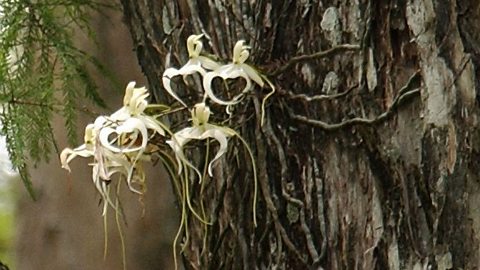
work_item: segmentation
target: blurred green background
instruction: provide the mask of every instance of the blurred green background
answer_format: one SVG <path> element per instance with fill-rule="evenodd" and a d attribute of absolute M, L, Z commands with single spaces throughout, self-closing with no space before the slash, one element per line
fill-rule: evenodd
<path fill-rule="evenodd" d="M 8 158 L 8 154 L 5 148 L 5 142 L 3 138 L 0 138 L 0 261 L 9 266 L 10 269 L 16 269 L 14 263 L 15 259 L 14 254 L 14 233 L 15 205 L 17 190 L 16 192 L 18 181 L 16 181 L 18 176 L 11 168 L 11 164 Z"/>

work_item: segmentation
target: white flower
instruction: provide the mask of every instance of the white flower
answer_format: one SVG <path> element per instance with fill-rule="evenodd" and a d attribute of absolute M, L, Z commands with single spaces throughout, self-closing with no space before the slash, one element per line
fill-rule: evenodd
<path fill-rule="evenodd" d="M 261 87 L 263 88 L 266 82 L 272 90 L 263 99 L 261 109 L 262 110 L 261 117 L 261 125 L 263 125 L 264 119 L 265 102 L 275 91 L 274 85 L 264 76 L 259 73 L 259 72 L 249 65 L 245 63 L 249 56 L 249 46 L 244 45 L 245 41 L 241 40 L 236 43 L 233 52 L 233 62 L 223 66 L 213 71 L 206 73 L 203 78 L 203 87 L 206 95 L 214 102 L 221 105 L 231 106 L 239 103 L 244 95 L 252 89 L 252 80 Z M 231 79 L 235 79 L 240 77 L 245 79 L 246 84 L 242 92 L 231 99 L 232 100 L 226 101 L 222 100 L 216 97 L 212 90 L 212 82 L 215 77 L 220 77 L 224 80 Z M 230 114 L 230 108 L 227 106 L 227 113 Z"/>
<path fill-rule="evenodd" d="M 109 117 L 101 117 L 97 118 L 97 125 L 103 125 L 104 127 L 100 135 L 102 145 L 115 152 L 121 152 L 144 151 L 149 139 L 157 133 L 163 136 L 165 135 L 165 130 L 154 117 L 145 114 L 144 111 L 148 105 L 147 98 L 149 95 L 146 87 L 135 88 L 135 82 L 130 82 L 127 87 L 124 99 L 124 106 Z M 109 136 L 115 133 L 116 135 L 113 141 Z"/>
<path fill-rule="evenodd" d="M 94 142 L 95 138 L 93 128 L 93 124 L 89 124 L 85 129 L 84 141 L 85 143 L 74 149 L 66 148 L 61 152 L 60 157 L 61 164 L 63 168 L 70 172 L 71 172 L 69 165 L 70 161 L 72 161 L 75 157 L 79 156 L 84 157 L 90 157 L 94 155 Z"/>
<path fill-rule="evenodd" d="M 261 87 L 264 87 L 264 82 L 260 74 L 252 67 L 245 63 L 249 56 L 249 46 L 244 45 L 245 41 L 241 40 L 236 43 L 233 52 L 233 62 L 205 74 L 203 81 L 203 88 L 210 99 L 216 103 L 222 105 L 233 105 L 239 102 L 241 97 L 247 92 L 251 90 L 252 86 L 251 79 Z M 220 77 L 224 80 L 237 78 L 241 77 L 245 79 L 246 85 L 242 92 L 229 101 L 223 101 L 216 97 L 213 92 L 211 86 L 212 82 L 215 77 Z"/>
<path fill-rule="evenodd" d="M 215 125 L 208 123 L 210 112 L 210 108 L 204 104 L 206 103 L 197 103 L 191 111 L 193 126 L 191 127 L 187 127 L 175 133 L 172 137 L 172 139 L 167 141 L 175 153 L 179 167 L 178 174 L 181 174 L 183 164 L 193 168 L 200 175 L 195 167 L 188 161 L 184 155 L 183 149 L 186 144 L 192 140 L 204 140 L 208 138 L 213 138 L 219 142 L 219 149 L 214 157 L 210 162 L 208 166 L 208 174 L 212 177 L 212 169 L 213 163 L 221 157 L 227 150 L 228 142 L 228 138 L 235 135 L 235 131 L 229 128 Z"/>
<path fill-rule="evenodd" d="M 176 95 L 172 89 L 170 84 L 173 77 L 180 75 L 184 76 L 193 74 L 197 72 L 204 76 L 207 70 L 213 70 L 217 69 L 220 65 L 218 63 L 207 57 L 200 55 L 203 45 L 200 40 L 204 35 L 191 35 L 187 40 L 187 48 L 189 56 L 189 60 L 183 67 L 179 69 L 173 68 L 169 68 L 164 71 L 163 76 L 163 85 L 167 92 L 184 106 L 187 107 L 187 105 Z"/>
<path fill-rule="evenodd" d="M 85 131 L 84 142 L 85 143 L 74 149 L 66 148 L 61 152 L 60 157 L 62 167 L 70 172 L 71 171 L 69 164 L 76 156 L 87 157 L 93 157 L 93 162 L 89 164 L 92 166 L 92 179 L 95 186 L 99 192 L 104 202 L 104 214 L 106 211 L 106 205 L 114 205 L 109 198 L 107 186 L 110 181 L 111 176 L 119 171 L 119 166 L 126 166 L 128 163 L 122 155 L 116 154 L 100 146 L 97 136 L 101 128 L 98 124 L 100 122 L 105 122 L 96 120 L 96 123 L 87 125 Z"/>
<path fill-rule="evenodd" d="M 148 141 L 156 134 L 163 136 L 165 135 L 165 131 L 156 119 L 143 113 L 149 103 L 145 100 L 149 95 L 146 87 L 135 88 L 135 82 L 132 82 L 127 85 L 124 101 L 124 106 L 109 117 L 104 118 L 105 122 L 103 127 L 99 133 L 99 139 L 102 147 L 114 153 L 124 154 L 128 158 L 130 162 L 126 169 L 127 182 L 131 191 L 141 193 L 132 187 L 132 179 L 137 162 L 144 155 L 147 150 Z"/>
<path fill-rule="evenodd" d="M 135 88 L 136 83 L 133 81 L 127 85 L 124 97 L 123 104 L 125 109 L 132 115 L 138 115 L 142 113 L 145 109 L 149 103 L 145 100 L 149 95 L 148 91 L 145 87 Z"/>
<path fill-rule="evenodd" d="M 191 111 L 193 126 L 184 128 L 173 135 L 171 140 L 166 141 L 174 151 L 178 165 L 178 174 L 181 175 L 183 166 L 186 166 L 193 169 L 202 182 L 202 176 L 198 169 L 185 157 L 183 150 L 186 144 L 192 140 L 204 140 L 210 138 L 212 138 L 219 142 L 219 148 L 214 158 L 208 163 L 208 173 L 211 177 L 213 174 L 213 168 L 214 162 L 224 155 L 228 147 L 228 139 L 231 137 L 236 136 L 244 145 L 250 157 L 253 170 L 254 186 L 253 217 L 254 223 L 256 227 L 256 212 L 257 184 L 257 174 L 254 156 L 246 141 L 233 129 L 208 123 L 211 112 L 208 106 L 203 103 L 197 103 Z M 193 213 L 201 220 L 203 219 L 197 214 L 193 210 L 187 197 L 186 201 Z"/>

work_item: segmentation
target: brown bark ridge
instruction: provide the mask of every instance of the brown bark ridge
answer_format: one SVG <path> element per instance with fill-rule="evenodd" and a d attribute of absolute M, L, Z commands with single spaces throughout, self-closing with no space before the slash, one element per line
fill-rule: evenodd
<path fill-rule="evenodd" d="M 131 32 L 139 60 L 155 97 L 162 102 L 166 100 L 160 79 L 165 68 L 186 63 L 185 39 L 192 34 L 204 33 L 207 50 L 225 60 L 231 58 L 231 49 L 237 40 L 244 39 L 252 46 L 250 61 L 272 80 L 278 91 L 268 102 L 265 126 L 260 126 L 259 101 L 267 92 L 258 88 L 236 108 L 235 118 L 230 122 L 245 137 L 255 153 L 259 180 L 258 227 L 252 224 L 253 189 L 251 164 L 240 144 L 234 144 L 202 191 L 193 181 L 191 188 L 193 206 L 204 205 L 213 225 L 207 227 L 191 218 L 188 226 L 189 238 L 184 237 L 179 246 L 187 269 L 479 269 L 480 189 L 478 171 L 479 148 L 476 101 L 477 66 L 479 57 L 478 23 L 474 23 L 480 15 L 479 4 L 461 4 L 454 0 L 328 1 L 262 1 L 242 0 L 196 1 L 122 0 L 125 20 Z M 177 91 L 193 104 L 199 98 L 179 82 Z M 222 115 L 222 108 L 214 107 L 215 115 Z"/>

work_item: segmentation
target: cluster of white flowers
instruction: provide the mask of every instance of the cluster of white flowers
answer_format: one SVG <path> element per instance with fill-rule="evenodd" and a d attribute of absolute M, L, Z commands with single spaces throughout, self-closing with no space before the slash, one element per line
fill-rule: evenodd
<path fill-rule="evenodd" d="M 187 48 L 189 56 L 189 60 L 184 66 L 179 69 L 171 68 L 166 69 L 163 75 L 163 84 L 168 93 L 184 106 L 187 107 L 184 101 L 179 98 L 174 92 L 171 87 L 171 79 L 176 76 L 180 75 L 185 76 L 198 73 L 203 77 L 203 89 L 205 94 L 203 100 L 204 103 L 207 97 L 214 103 L 227 106 L 227 112 L 230 113 L 230 106 L 234 105 L 240 102 L 246 93 L 250 92 L 253 89 L 252 80 L 262 88 L 267 82 L 272 91 L 264 97 L 262 104 L 262 125 L 263 123 L 263 118 L 265 102 L 275 91 L 273 84 L 264 76 L 251 66 L 245 63 L 250 54 L 249 51 L 250 47 L 246 45 L 244 40 L 241 40 L 236 43 L 233 50 L 233 58 L 230 64 L 222 65 L 205 56 L 200 55 L 204 45 L 201 41 L 202 35 L 191 35 L 187 41 Z M 212 82 L 217 76 L 224 80 L 242 78 L 245 80 L 246 84 L 242 92 L 233 97 L 231 100 L 225 101 L 218 98 L 214 93 L 212 89 Z"/>
<path fill-rule="evenodd" d="M 160 123 L 154 118 L 145 114 L 144 111 L 148 104 L 146 99 L 149 95 L 146 87 L 135 88 L 135 82 L 130 82 L 127 87 L 124 98 L 123 107 L 109 116 L 99 116 L 93 123 L 86 126 L 84 138 L 84 144 L 74 149 L 67 148 L 63 150 L 60 156 L 62 167 L 70 171 L 69 162 L 77 156 L 88 157 L 93 157 L 92 168 L 92 179 L 104 202 L 104 215 L 108 205 L 114 206 L 109 196 L 109 184 L 114 174 L 119 174 L 125 178 L 131 191 L 138 193 L 142 193 L 133 186 L 133 184 L 143 185 L 145 177 L 140 161 L 150 159 L 149 155 L 152 145 L 149 145 L 149 139 L 157 134 L 164 136 L 165 132 Z"/>
<path fill-rule="evenodd" d="M 163 82 L 165 90 L 182 105 L 188 107 L 171 88 L 171 78 L 175 76 L 185 76 L 198 73 L 203 77 L 204 98 L 202 102 L 195 104 L 191 110 L 191 119 L 192 125 L 173 133 L 161 122 L 156 117 L 145 114 L 145 110 L 149 105 L 147 101 L 148 93 L 146 87 L 136 88 L 134 82 L 129 83 L 127 87 L 122 108 L 109 116 L 100 116 L 91 124 L 87 125 L 85 132 L 84 144 L 74 149 L 67 148 L 62 151 L 61 156 L 62 167 L 70 171 L 69 164 L 71 160 L 78 156 L 85 157 L 93 157 L 92 168 L 92 176 L 94 184 L 104 200 L 104 214 L 109 204 L 115 207 L 109 196 L 109 184 L 113 175 L 118 174 L 125 178 L 131 191 L 142 194 L 142 190 L 136 190 L 136 184 L 143 188 L 145 177 L 140 160 L 150 160 L 151 153 L 156 149 L 154 144 L 150 143 L 150 139 L 157 135 L 167 138 L 166 142 L 172 149 L 175 157 L 178 176 L 183 179 L 182 172 L 191 169 L 196 173 L 201 182 L 202 174 L 185 155 L 184 146 L 193 140 L 215 139 L 220 145 L 214 157 L 208 164 L 208 174 L 212 176 L 214 162 L 227 152 L 229 137 L 237 136 L 245 143 L 235 130 L 228 127 L 213 124 L 209 122 L 211 112 L 206 103 L 207 98 L 217 104 L 229 107 L 239 103 L 244 95 L 252 89 L 252 80 L 260 86 L 264 87 L 264 80 L 270 84 L 272 91 L 266 98 L 275 90 L 269 81 L 252 67 L 245 63 L 249 55 L 248 47 L 243 40 L 237 42 L 233 51 L 233 63 L 222 65 L 205 56 L 200 55 L 204 44 L 200 41 L 203 35 L 191 35 L 187 41 L 187 47 L 190 60 L 180 69 L 170 68 L 166 69 L 163 75 Z M 239 78 L 245 79 L 246 85 L 242 92 L 229 101 L 223 101 L 216 97 L 212 90 L 212 82 L 215 77 L 219 77 L 225 80 Z"/>
<path fill-rule="evenodd" d="M 203 47 L 201 39 L 204 35 L 191 35 L 187 40 L 187 48 L 189 56 L 189 60 L 181 69 L 169 68 L 164 71 L 163 78 L 163 84 L 168 93 L 185 107 L 187 107 L 186 103 L 178 97 L 171 87 L 171 79 L 176 76 L 185 76 L 198 73 L 203 77 L 203 81 L 204 97 L 202 102 L 196 104 L 192 110 L 192 118 L 193 126 L 185 128 L 175 133 L 172 139 L 167 142 L 175 152 L 180 174 L 184 165 L 191 167 L 200 175 L 199 171 L 184 157 L 183 148 L 190 140 L 204 140 L 209 138 L 213 138 L 219 142 L 220 147 L 213 160 L 209 163 L 208 170 L 209 175 L 212 176 L 212 164 L 226 152 L 227 146 L 227 138 L 237 134 L 235 131 L 227 127 L 222 127 L 208 123 L 210 113 L 210 109 L 205 103 L 207 96 L 213 102 L 217 104 L 227 106 L 227 112 L 230 113 L 230 106 L 239 103 L 244 95 L 253 89 L 252 80 L 261 87 L 265 86 L 264 79 L 267 81 L 272 90 L 264 99 L 262 106 L 262 125 L 263 119 L 264 102 L 275 90 L 272 84 L 266 78 L 245 62 L 250 55 L 249 50 L 250 47 L 245 45 L 245 41 L 241 40 L 236 43 L 233 50 L 233 59 L 232 63 L 222 65 L 215 61 L 201 54 Z M 235 96 L 229 101 L 225 101 L 216 97 L 212 89 L 212 82 L 215 77 L 219 77 L 224 80 L 242 78 L 246 81 L 246 85 L 241 93 Z"/>

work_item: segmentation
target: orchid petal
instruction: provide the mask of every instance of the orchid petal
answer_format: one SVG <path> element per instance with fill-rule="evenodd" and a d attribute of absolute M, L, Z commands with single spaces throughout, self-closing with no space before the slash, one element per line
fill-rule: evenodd
<path fill-rule="evenodd" d="M 207 72 L 205 70 L 202 66 L 202 63 L 196 58 L 192 59 L 190 59 L 183 67 L 178 70 L 179 75 L 191 75 L 197 73 L 197 72 L 203 75 Z"/>
<path fill-rule="evenodd" d="M 141 195 L 142 193 L 143 192 L 139 191 L 132 186 L 133 173 L 135 168 L 135 165 L 138 159 L 138 156 L 141 156 L 139 155 L 141 154 L 137 155 L 137 159 L 136 157 L 135 160 L 128 169 L 127 174 L 127 184 L 130 190 L 131 191 L 133 192 Z"/>
<path fill-rule="evenodd" d="M 240 40 L 238 41 L 237 41 L 234 47 L 233 52 L 233 61 L 235 64 L 242 63 L 244 62 L 239 62 L 239 61 L 241 57 L 242 52 L 246 49 L 244 45 L 245 41 L 246 40 Z"/>
<path fill-rule="evenodd" d="M 252 67 L 246 64 L 242 64 L 242 68 L 248 77 L 252 79 L 254 81 L 261 87 L 265 86 L 264 85 L 264 81 L 263 80 L 257 71 Z"/>
<path fill-rule="evenodd" d="M 102 215 L 105 215 L 107 211 L 107 206 L 109 205 L 116 210 L 117 210 L 115 206 L 115 205 L 110 198 L 109 193 L 109 189 L 106 181 L 101 180 L 94 172 L 92 175 L 92 179 L 95 186 L 97 190 L 100 194 L 104 203 L 104 205 Z M 94 164 L 93 172 L 97 171 L 98 164 Z"/>
<path fill-rule="evenodd" d="M 137 115 L 143 113 L 143 112 L 146 108 L 148 104 L 148 103 L 146 100 L 146 98 L 150 95 L 147 93 L 142 93 L 144 94 L 139 93 L 139 95 L 134 99 L 132 99 L 132 101 L 130 105 L 131 114 L 133 115 Z"/>
<path fill-rule="evenodd" d="M 126 88 L 124 97 L 123 101 L 123 105 L 126 107 L 127 107 L 133 95 L 134 87 L 136 83 L 137 82 L 132 81 L 130 82 L 129 82 Z"/>
<path fill-rule="evenodd" d="M 146 98 L 150 95 L 145 87 L 134 88 L 136 83 L 133 81 L 127 85 L 125 93 L 123 102 L 124 106 L 128 110 L 130 114 L 135 115 L 142 113 L 148 104 L 146 100 Z"/>
<path fill-rule="evenodd" d="M 94 129 L 98 129 L 97 130 L 104 126 L 107 121 L 108 123 L 109 119 L 107 117 L 103 116 L 100 116 L 96 118 L 93 124 Z"/>
<path fill-rule="evenodd" d="M 199 34 L 201 35 L 190 35 L 187 40 L 187 50 L 190 58 L 197 57 L 198 57 L 203 47 L 203 43 L 199 40 L 203 37 L 203 34 Z"/>
<path fill-rule="evenodd" d="M 120 135 L 116 133 L 116 130 L 110 127 L 105 127 L 101 129 L 99 133 L 99 141 L 102 147 L 103 147 L 113 152 L 121 152 L 121 149 L 111 144 L 114 143 L 109 141 L 111 133 L 112 134 L 117 135 L 114 137 L 116 137 L 114 141 L 117 141 L 118 139 L 118 135 Z"/>
<path fill-rule="evenodd" d="M 178 174 L 180 175 L 182 171 L 182 167 L 181 165 L 187 159 L 184 157 L 183 150 L 183 146 L 191 140 L 191 138 L 189 138 L 188 134 L 192 133 L 191 131 L 195 129 L 194 127 L 187 127 L 178 132 L 173 135 L 171 140 L 167 140 L 166 143 L 171 147 L 175 154 L 178 165 L 179 163 Z"/>
<path fill-rule="evenodd" d="M 201 180 L 201 175 L 197 168 L 190 162 L 188 160 L 184 155 L 183 150 L 184 145 L 186 145 L 190 140 L 194 139 L 198 139 L 202 134 L 202 130 L 198 127 L 188 127 L 179 131 L 173 135 L 171 140 L 167 140 L 166 142 L 172 149 L 174 151 L 177 162 L 179 164 L 178 173 L 180 175 L 182 171 L 183 165 L 184 164 L 193 169 Z"/>
<path fill-rule="evenodd" d="M 198 126 L 207 123 L 209 119 L 211 113 L 210 109 L 206 104 L 202 102 L 195 105 L 191 112 L 192 116 L 192 120 L 195 126 Z"/>
<path fill-rule="evenodd" d="M 177 76 L 181 74 L 178 69 L 173 68 L 169 68 L 164 71 L 162 81 L 163 81 L 163 85 L 168 94 L 169 94 L 179 102 L 185 107 L 187 107 L 187 106 L 175 93 L 172 89 L 170 85 L 171 78 Z"/>
<path fill-rule="evenodd" d="M 238 103 L 240 101 L 238 101 L 234 99 L 229 101 L 225 101 L 220 99 L 216 97 L 212 90 L 212 82 L 215 77 L 223 77 L 221 78 L 225 79 L 227 78 L 215 71 L 211 72 L 206 73 L 203 79 L 203 87 L 206 95 L 214 102 L 221 105 L 233 105 Z M 247 81 L 247 86 L 249 83 L 247 79 Z"/>
<path fill-rule="evenodd" d="M 217 62 L 210 58 L 205 56 L 201 56 L 197 57 L 197 58 L 199 62 L 200 62 L 202 67 L 207 70 L 214 70 L 218 69 L 221 65 Z"/>
<path fill-rule="evenodd" d="M 163 136 L 165 136 L 165 131 L 158 123 L 154 118 L 149 116 L 141 115 L 142 116 L 137 116 L 138 119 L 144 123 L 147 128 L 151 129 L 157 133 Z"/>
<path fill-rule="evenodd" d="M 128 108 L 127 107 L 123 107 L 121 108 L 109 116 L 111 122 L 112 121 L 124 121 L 132 116 Z M 107 121 L 108 121 L 107 119 L 104 123 Z M 98 118 L 97 119 L 98 121 Z"/>
<path fill-rule="evenodd" d="M 74 149 L 66 148 L 62 151 L 60 155 L 60 159 L 62 167 L 70 172 L 71 172 L 71 170 L 68 164 L 69 164 L 71 160 L 78 156 L 84 157 L 88 157 L 93 156 L 93 152 L 87 149 L 85 144 L 82 145 Z"/>
<path fill-rule="evenodd" d="M 215 156 L 210 162 L 208 166 L 208 173 L 211 177 L 213 175 L 212 170 L 212 169 L 214 162 L 224 155 L 227 150 L 228 145 L 227 138 L 226 134 L 220 130 L 218 129 L 210 129 L 205 131 L 202 136 L 203 139 L 209 138 L 213 138 L 218 141 L 220 145 L 216 155 Z"/>
<path fill-rule="evenodd" d="M 124 149 L 123 152 L 129 152 L 136 151 L 140 149 L 144 149 L 147 145 L 148 141 L 148 132 L 146 127 L 144 123 L 140 120 L 136 118 L 130 118 L 121 125 L 116 128 L 116 132 L 117 134 L 128 133 L 135 133 L 136 130 L 140 131 L 141 137 L 142 135 L 142 141 L 141 146 L 135 148 L 129 149 Z"/>
<path fill-rule="evenodd" d="M 193 169 L 199 178 L 200 180 L 202 177 L 200 171 L 185 157 L 183 152 L 183 148 L 179 146 L 179 144 L 175 142 L 177 138 L 172 138 L 172 140 L 167 140 L 166 143 L 173 149 L 175 153 L 175 157 L 178 164 L 178 172 L 179 176 L 182 172 L 184 164 L 185 165 L 190 168 Z M 190 139 L 185 140 L 189 142 Z"/>
<path fill-rule="evenodd" d="M 68 164 L 71 159 L 69 161 L 69 157 L 73 156 L 74 152 L 73 150 L 69 148 L 65 148 L 61 153 L 60 155 L 60 159 L 62 168 L 63 168 L 71 172 L 71 170 Z"/>
<path fill-rule="evenodd" d="M 202 63 L 212 67 L 217 66 L 210 62 L 214 61 L 208 62 L 202 62 L 200 59 L 194 58 L 188 61 L 183 67 L 179 69 L 171 68 L 166 69 L 163 74 L 163 79 L 162 79 L 164 87 L 168 93 L 183 105 L 187 108 L 187 106 L 174 92 L 171 87 L 171 79 L 176 76 L 183 75 L 190 75 L 196 73 L 200 73 L 202 76 L 205 75 L 206 71 L 202 66 Z"/>
<path fill-rule="evenodd" d="M 132 178 L 136 163 L 143 154 L 148 142 L 148 132 L 146 127 L 143 122 L 136 118 L 130 118 L 122 125 L 117 127 L 116 132 L 120 134 L 131 133 L 136 133 L 136 131 L 139 131 L 142 137 L 142 141 L 141 146 L 133 148 L 123 148 L 122 151 L 124 153 L 137 152 L 135 158 L 131 161 L 129 166 L 127 166 L 127 183 L 130 190 L 136 193 L 141 194 L 141 192 L 132 187 Z"/>

